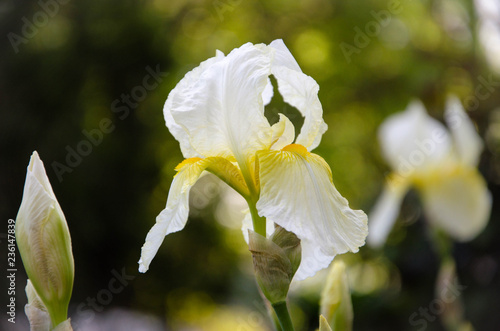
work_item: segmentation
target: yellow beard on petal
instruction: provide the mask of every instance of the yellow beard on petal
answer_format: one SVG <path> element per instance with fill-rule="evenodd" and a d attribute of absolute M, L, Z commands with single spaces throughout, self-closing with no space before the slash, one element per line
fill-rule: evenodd
<path fill-rule="evenodd" d="M 289 145 L 288 145 L 283 148 L 282 147 L 282 151 L 294 152 L 304 157 L 306 157 L 309 153 L 305 147 L 299 144 L 291 144 Z"/>
<path fill-rule="evenodd" d="M 471 173 L 473 169 L 458 163 L 448 161 L 436 166 L 432 167 L 423 172 L 418 172 L 409 177 L 416 188 L 420 190 L 424 188 L 428 185 L 433 185 L 436 183 L 441 182 L 450 178 L 465 176 L 467 176 Z"/>
<path fill-rule="evenodd" d="M 186 166 L 190 165 L 199 161 L 203 159 L 196 157 L 192 157 L 194 158 L 189 158 L 184 160 L 176 166 L 174 170 L 177 171 L 179 171 Z"/>

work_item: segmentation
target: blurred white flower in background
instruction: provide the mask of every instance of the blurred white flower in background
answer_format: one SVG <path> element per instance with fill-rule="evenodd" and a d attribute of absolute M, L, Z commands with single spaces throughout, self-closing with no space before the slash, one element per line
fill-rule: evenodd
<path fill-rule="evenodd" d="M 457 97 L 448 97 L 444 118 L 450 130 L 450 132 L 438 121 L 430 117 L 420 100 L 412 102 L 405 111 L 391 116 L 379 128 L 379 138 L 383 156 L 394 171 L 388 178 L 386 185 L 370 215 L 368 244 L 374 247 L 383 245 L 398 215 L 402 200 L 409 189 L 414 186 L 420 194 L 424 211 L 430 224 L 443 230 L 454 239 L 460 241 L 467 241 L 472 239 L 484 229 L 490 216 L 492 201 L 484 179 L 476 168 L 483 147 L 483 143 Z"/>
<path fill-rule="evenodd" d="M 500 2 L 492 0 L 475 0 L 474 3 L 478 19 L 477 26 L 478 35 L 487 63 L 498 73 L 500 73 Z"/>

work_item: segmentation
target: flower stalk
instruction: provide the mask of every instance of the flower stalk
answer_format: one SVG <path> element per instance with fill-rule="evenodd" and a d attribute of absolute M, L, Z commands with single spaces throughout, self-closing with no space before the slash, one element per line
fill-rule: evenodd
<path fill-rule="evenodd" d="M 286 301 L 282 301 L 274 304 L 272 304 L 272 306 L 278 318 L 282 331 L 294 331 L 294 329 L 290 315 L 288 310 Z"/>
<path fill-rule="evenodd" d="M 436 252 L 440 260 L 440 265 L 435 287 L 435 293 L 436 297 L 444 306 L 443 312 L 440 316 L 441 321 L 446 330 L 452 331 L 459 330 L 473 330 L 472 325 L 464 318 L 464 305 L 461 296 L 461 291 L 466 287 L 459 284 L 458 277 L 456 270 L 456 265 L 452 254 L 453 242 L 445 232 L 439 229 L 434 228 L 431 234 L 433 244 Z"/>
<path fill-rule="evenodd" d="M 266 218 L 258 215 L 258 210 L 257 212 L 256 204 L 253 200 L 249 199 L 247 201 L 251 215 L 252 219 L 252 224 L 255 232 L 264 237 L 266 237 Z"/>

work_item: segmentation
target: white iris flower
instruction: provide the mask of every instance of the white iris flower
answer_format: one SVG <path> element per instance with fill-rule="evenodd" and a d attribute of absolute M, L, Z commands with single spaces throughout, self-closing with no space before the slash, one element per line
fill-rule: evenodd
<path fill-rule="evenodd" d="M 310 151 L 317 147 L 327 127 L 322 117 L 322 107 L 318 98 L 319 85 L 312 78 L 304 74 L 282 40 L 275 40 L 269 45 L 248 43 L 234 50 L 226 56 L 221 51 L 216 51 L 216 56 L 205 61 L 186 75 L 169 94 L 164 109 L 165 120 L 170 131 L 179 142 L 185 160 L 176 167 L 177 173 L 172 183 L 165 208 L 156 219 L 156 223 L 149 232 L 142 250 L 139 270 L 145 273 L 166 235 L 184 229 L 188 216 L 188 197 L 190 189 L 205 170 L 215 174 L 245 198 L 249 206 L 248 227 L 265 236 L 267 219 L 296 234 L 302 244 L 302 263 L 296 275 L 297 279 L 303 279 L 328 266 L 335 255 L 349 251 L 355 252 L 364 244 L 367 233 L 367 216 L 362 211 L 349 209 L 347 200 L 340 195 L 333 184 L 331 170 L 323 159 Z M 273 95 L 273 87 L 269 79 L 270 74 L 278 81 L 278 89 L 285 102 L 298 109 L 305 119 L 299 135 L 295 138 L 294 125 L 281 113 L 279 122 L 271 126 L 264 115 L 264 106 L 270 102 Z"/>
<path fill-rule="evenodd" d="M 428 115 L 422 103 L 418 101 L 412 102 L 404 112 L 390 116 L 380 127 L 379 138 L 383 155 L 393 170 L 370 216 L 368 243 L 372 246 L 379 246 L 384 243 L 398 215 L 402 200 L 409 188 L 414 186 L 420 194 L 426 216 L 433 225 L 443 230 L 456 241 L 467 241 L 472 239 L 484 229 L 490 216 L 492 201 L 484 179 L 476 168 L 483 146 L 482 140 L 477 133 L 474 125 L 467 115 L 460 102 L 456 97 L 449 97 L 446 104 L 445 119 L 450 132 L 439 122 Z"/>

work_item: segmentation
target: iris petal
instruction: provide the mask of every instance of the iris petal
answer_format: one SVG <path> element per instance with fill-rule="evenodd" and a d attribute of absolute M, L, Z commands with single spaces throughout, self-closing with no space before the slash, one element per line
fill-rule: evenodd
<path fill-rule="evenodd" d="M 257 206 L 260 216 L 264 216 L 297 235 L 301 239 L 302 251 L 302 262 L 295 277 L 300 280 L 313 275 L 319 270 L 328 266 L 334 256 L 348 251 L 357 252 L 360 246 L 364 244 L 367 233 L 367 217 L 362 211 L 349 208 L 347 200 L 343 198 L 333 185 L 330 168 L 322 158 L 309 152 L 301 145 L 302 149 L 292 147 L 287 151 L 263 151 L 258 153 L 260 168 L 261 194 Z"/>
<path fill-rule="evenodd" d="M 274 59 L 272 65 L 272 74 L 276 77 L 278 84 L 278 90 L 283 97 L 284 101 L 298 109 L 304 118 L 304 123 L 297 138 L 296 143 L 303 145 L 310 151 L 317 147 L 321 140 L 323 133 L 327 130 L 327 126 L 322 117 L 323 113 L 322 107 L 318 97 L 319 86 L 313 78 L 303 73 L 290 52 L 285 45 L 282 40 L 276 40 L 271 43 L 269 47 L 275 50 Z"/>
<path fill-rule="evenodd" d="M 255 151 L 269 147 L 271 142 L 271 127 L 264 115 L 263 92 L 268 83 L 271 57 L 267 48 L 248 43 L 233 51 L 224 58 L 214 62 L 201 73 L 197 79 L 179 87 L 172 98 L 170 111 L 175 122 L 186 131 L 191 145 L 198 153 L 204 156 L 218 156 L 238 161 L 240 164 L 246 162 Z"/>
<path fill-rule="evenodd" d="M 420 172 L 441 162 L 451 154 L 451 140 L 445 127 L 439 122 L 428 115 L 423 104 L 419 101 L 413 101 L 404 112 L 390 116 L 380 127 L 379 132 L 379 138 L 383 155 L 394 171 L 401 174 L 408 175 L 414 171 Z"/>
<path fill-rule="evenodd" d="M 281 149 L 290 144 L 294 141 L 295 135 L 295 129 L 293 125 L 287 117 L 283 114 L 279 114 L 280 119 L 278 123 L 275 123 L 272 127 L 273 132 L 273 136 L 272 140 L 273 144 L 270 149 L 277 150 Z"/>
<path fill-rule="evenodd" d="M 382 193 L 378 199 L 369 216 L 369 234 L 367 240 L 368 244 L 373 247 L 379 247 L 384 244 L 398 216 L 402 201 L 409 188 L 410 183 L 409 179 L 398 176 L 394 174 L 386 184 Z"/>
<path fill-rule="evenodd" d="M 450 236 L 459 241 L 467 241 L 472 239 L 480 233 L 486 226 L 490 216 L 492 205 L 492 199 L 491 194 L 488 190 L 485 180 L 475 168 L 464 166 L 453 166 L 447 169 L 440 169 L 429 175 L 430 177 L 426 179 L 423 185 L 417 186 L 422 194 L 423 205 L 426 215 L 433 224 L 445 230 Z"/>
<path fill-rule="evenodd" d="M 152 260 L 156 254 L 166 235 L 182 230 L 185 226 L 189 215 L 189 193 L 191 188 L 201 176 L 204 170 L 208 170 L 216 174 L 222 174 L 221 178 L 232 187 L 243 192 L 248 192 L 243 179 L 237 168 L 230 162 L 224 158 L 216 157 L 210 157 L 204 159 L 196 158 L 186 159 L 176 167 L 177 173 L 172 182 L 169 192 L 165 209 L 157 216 L 155 225 L 150 230 L 142 247 L 139 271 L 143 273 L 147 271 Z"/>
<path fill-rule="evenodd" d="M 483 144 L 481 139 L 477 132 L 473 123 L 468 116 L 459 100 L 456 97 L 452 96 L 448 98 L 445 111 L 445 119 L 451 132 L 459 160 L 464 164 L 471 166 L 475 166 L 479 163 L 479 158 L 483 148 Z"/>
<path fill-rule="evenodd" d="M 218 50 L 215 57 L 210 58 L 203 62 L 197 67 L 187 73 L 184 77 L 169 94 L 164 106 L 164 116 L 167 127 L 171 133 L 179 143 L 182 153 L 185 158 L 200 157 L 200 153 L 196 151 L 195 147 L 191 145 L 190 138 L 187 131 L 175 121 L 172 115 L 172 110 L 173 100 L 177 97 L 179 93 L 182 94 L 185 89 L 187 89 L 198 81 L 204 72 L 212 65 L 224 59 L 224 54 Z"/>

